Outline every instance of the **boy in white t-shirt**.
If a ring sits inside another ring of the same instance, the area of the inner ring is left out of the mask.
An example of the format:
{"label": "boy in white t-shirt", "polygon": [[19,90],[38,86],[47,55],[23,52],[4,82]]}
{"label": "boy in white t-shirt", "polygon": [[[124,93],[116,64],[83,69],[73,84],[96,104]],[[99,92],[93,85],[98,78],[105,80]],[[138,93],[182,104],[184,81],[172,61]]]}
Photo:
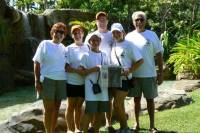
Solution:
{"label": "boy in white t-shirt", "polygon": [[[108,65],[108,59],[105,53],[100,51],[99,48],[99,47],[101,40],[100,36],[98,34],[94,34],[90,37],[89,42],[91,48],[91,52],[90,50],[87,55],[84,55],[81,62],[81,65],[83,68],[84,73],[87,75],[85,81],[85,99],[86,103],[85,114],[83,118],[84,121],[83,128],[84,133],[87,133],[88,131],[89,124],[92,117],[93,118],[95,115],[94,126],[95,133],[97,133],[99,132],[100,124],[100,118],[105,115],[103,115],[104,112],[108,112],[110,110],[109,107],[108,88],[104,88],[101,86],[99,85],[101,84],[100,77],[100,69],[102,65]],[[95,88],[94,90],[94,84],[98,84],[99,88],[97,86],[97,91]]]}

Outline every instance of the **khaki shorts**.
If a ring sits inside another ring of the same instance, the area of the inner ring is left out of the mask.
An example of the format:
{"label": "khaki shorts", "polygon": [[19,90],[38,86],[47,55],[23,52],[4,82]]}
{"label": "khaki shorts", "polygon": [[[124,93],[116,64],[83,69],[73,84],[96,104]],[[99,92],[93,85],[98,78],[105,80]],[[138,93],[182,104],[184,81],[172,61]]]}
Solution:
{"label": "khaki shorts", "polygon": [[148,78],[135,78],[135,87],[129,91],[128,96],[131,97],[141,97],[143,93],[143,96],[147,99],[152,99],[158,96],[157,85],[156,79],[155,77],[152,77]]}
{"label": "khaki shorts", "polygon": [[50,79],[45,77],[43,83],[42,81],[42,86],[43,88],[41,92],[39,94],[39,99],[54,100],[59,100],[66,99],[67,95],[66,97],[66,80],[56,80]]}
{"label": "khaki shorts", "polygon": [[110,101],[86,101],[85,113],[88,114],[100,113],[105,112],[109,112],[110,111],[109,102]]}

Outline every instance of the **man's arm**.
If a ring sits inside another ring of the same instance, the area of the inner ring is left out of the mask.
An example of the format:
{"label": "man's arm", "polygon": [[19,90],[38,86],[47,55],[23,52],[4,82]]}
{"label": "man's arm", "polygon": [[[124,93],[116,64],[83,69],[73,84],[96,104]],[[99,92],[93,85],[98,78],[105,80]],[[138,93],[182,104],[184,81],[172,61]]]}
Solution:
{"label": "man's arm", "polygon": [[158,67],[157,76],[157,81],[158,85],[161,85],[163,81],[163,60],[162,53],[160,52],[156,54],[156,59]]}

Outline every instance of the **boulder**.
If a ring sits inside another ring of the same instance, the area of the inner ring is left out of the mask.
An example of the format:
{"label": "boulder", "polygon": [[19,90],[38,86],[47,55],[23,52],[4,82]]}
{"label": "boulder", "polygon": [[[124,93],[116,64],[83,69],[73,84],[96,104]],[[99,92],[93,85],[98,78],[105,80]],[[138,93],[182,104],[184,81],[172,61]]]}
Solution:
{"label": "boulder", "polygon": [[175,82],[177,83],[173,85],[173,88],[175,88],[179,90],[185,90],[186,92],[190,92],[195,90],[199,88],[200,88],[200,80],[179,80]]}
{"label": "boulder", "polygon": [[[1,133],[42,133],[46,130],[44,130],[43,119],[43,109],[42,102],[41,100],[32,104],[32,105],[30,108],[23,111],[18,114],[14,114],[9,120],[1,124],[0,125],[0,129]],[[58,120],[57,129],[56,129],[58,133],[66,132],[67,127],[65,122],[64,111],[65,113],[66,104],[63,102],[61,106],[60,112]]]}
{"label": "boulder", "polygon": [[68,23],[71,21],[77,20],[82,21],[93,21],[94,19],[95,14],[94,13],[82,12],[81,10],[77,9],[62,9],[58,10],[54,9],[46,9],[42,15],[46,16],[47,25],[50,27],[55,23],[61,21],[59,22],[63,22],[66,23],[69,27]]}
{"label": "boulder", "polygon": [[[192,84],[192,81],[190,80],[187,82],[173,81],[169,81],[165,82],[160,86],[158,88],[158,97],[154,99],[155,103],[155,110],[158,111],[166,110],[167,109],[178,108],[192,103],[193,101],[191,97],[187,95],[187,94],[184,88],[186,85],[187,84]],[[128,113],[129,117],[133,117],[134,115],[134,105],[133,98],[126,98],[126,103],[125,108],[126,106],[126,112]],[[142,98],[141,103],[141,114],[146,114],[147,112],[147,107],[145,98]],[[197,86],[199,84],[197,80],[196,83],[196,85],[194,81],[193,84],[194,85],[187,88],[190,90],[193,88],[193,86]]]}

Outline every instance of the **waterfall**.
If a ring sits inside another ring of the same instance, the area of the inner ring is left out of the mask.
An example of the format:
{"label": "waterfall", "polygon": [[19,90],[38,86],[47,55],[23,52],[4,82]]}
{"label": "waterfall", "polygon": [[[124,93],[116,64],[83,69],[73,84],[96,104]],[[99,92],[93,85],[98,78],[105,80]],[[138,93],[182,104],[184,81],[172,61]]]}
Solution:
{"label": "waterfall", "polygon": [[40,39],[45,39],[46,34],[46,30],[45,26],[46,28],[45,23],[44,16],[40,15],[38,15],[38,22],[37,22],[39,27],[40,27],[38,32]]}
{"label": "waterfall", "polygon": [[24,37],[27,38],[32,36],[31,27],[29,22],[28,15],[24,12],[22,12],[23,26]]}

